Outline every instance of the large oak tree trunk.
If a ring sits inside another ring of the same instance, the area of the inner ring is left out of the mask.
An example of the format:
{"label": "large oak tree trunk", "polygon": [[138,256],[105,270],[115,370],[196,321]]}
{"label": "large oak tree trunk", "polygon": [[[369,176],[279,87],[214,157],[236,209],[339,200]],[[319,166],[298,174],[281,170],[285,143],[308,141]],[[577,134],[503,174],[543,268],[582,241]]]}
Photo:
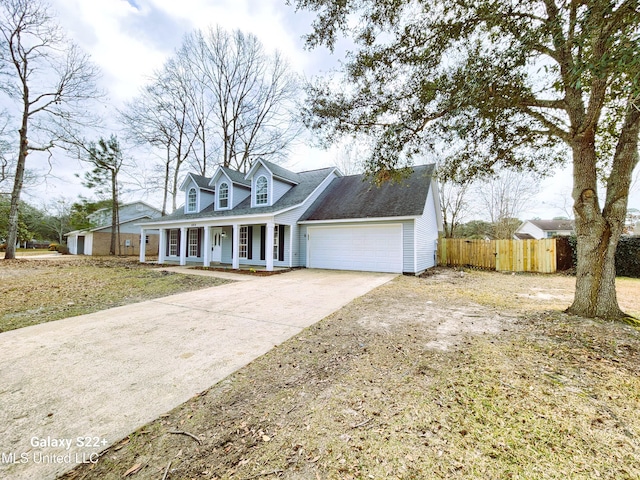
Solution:
{"label": "large oak tree trunk", "polygon": [[600,208],[597,191],[595,132],[591,131],[578,135],[572,145],[574,186],[573,193],[577,240],[577,256],[576,289],[573,303],[567,311],[573,314],[591,318],[622,319],[627,317],[618,306],[615,285],[616,272],[615,267],[615,252],[624,227],[629,189],[633,171],[638,162],[638,137],[640,129],[640,111],[630,102],[614,156],[610,175],[607,181],[607,192],[604,208]]}

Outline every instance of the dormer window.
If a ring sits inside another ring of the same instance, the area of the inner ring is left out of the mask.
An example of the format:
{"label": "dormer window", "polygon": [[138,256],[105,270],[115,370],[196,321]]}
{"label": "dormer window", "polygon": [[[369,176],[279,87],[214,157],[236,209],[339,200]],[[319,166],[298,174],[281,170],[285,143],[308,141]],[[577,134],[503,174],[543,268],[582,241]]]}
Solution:
{"label": "dormer window", "polygon": [[228,183],[224,182],[220,184],[218,194],[218,208],[223,209],[228,208],[229,202],[229,188]]}
{"label": "dormer window", "polygon": [[188,192],[187,201],[187,211],[190,212],[194,212],[196,211],[197,201],[197,193],[195,188],[191,188]]}
{"label": "dormer window", "polygon": [[256,181],[256,188],[255,201],[256,205],[266,205],[268,202],[267,178],[264,176],[260,176]]}

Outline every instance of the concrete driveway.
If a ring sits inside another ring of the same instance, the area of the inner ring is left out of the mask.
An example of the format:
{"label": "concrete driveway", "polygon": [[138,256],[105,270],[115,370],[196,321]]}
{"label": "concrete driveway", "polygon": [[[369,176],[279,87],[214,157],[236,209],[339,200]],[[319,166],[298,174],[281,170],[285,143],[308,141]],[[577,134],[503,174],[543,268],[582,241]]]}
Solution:
{"label": "concrete driveway", "polygon": [[393,278],[391,274],[313,270],[298,270],[269,277],[248,277],[252,280],[239,282],[126,306],[7,332],[0,335],[0,478],[18,479],[53,478],[80,463],[95,461],[99,451],[211,386],[264,353],[358,297]]}

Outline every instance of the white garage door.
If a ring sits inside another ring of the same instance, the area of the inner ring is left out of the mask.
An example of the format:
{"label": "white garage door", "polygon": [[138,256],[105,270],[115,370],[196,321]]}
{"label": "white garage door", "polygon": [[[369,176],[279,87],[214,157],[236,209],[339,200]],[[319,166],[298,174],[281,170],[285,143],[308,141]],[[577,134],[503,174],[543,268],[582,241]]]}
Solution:
{"label": "white garage door", "polygon": [[402,273],[403,268],[402,245],[402,225],[398,224],[391,225],[353,226],[308,227],[308,268],[314,268]]}

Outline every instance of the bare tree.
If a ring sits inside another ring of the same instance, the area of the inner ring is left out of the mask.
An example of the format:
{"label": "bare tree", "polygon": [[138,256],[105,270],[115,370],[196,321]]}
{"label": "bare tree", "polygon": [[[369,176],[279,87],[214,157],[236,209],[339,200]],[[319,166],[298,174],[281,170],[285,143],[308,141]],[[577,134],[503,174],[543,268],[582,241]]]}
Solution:
{"label": "bare tree", "polygon": [[32,151],[51,151],[57,143],[64,141],[64,132],[75,127],[84,115],[78,115],[79,109],[85,101],[100,96],[94,84],[98,73],[85,54],[81,53],[77,46],[67,41],[63,33],[49,12],[49,6],[42,0],[0,0],[0,71],[3,75],[0,81],[0,90],[19,107],[19,135],[9,218],[9,229],[5,259],[14,259],[18,225],[18,206],[23,187],[25,168],[27,156]]}
{"label": "bare tree", "polygon": [[438,172],[437,176],[439,180],[440,205],[442,213],[444,234],[446,238],[452,238],[456,236],[456,231],[465,217],[470,211],[469,197],[472,189],[472,183],[469,178],[459,179],[448,176],[443,172]]}
{"label": "bare tree", "polygon": [[167,214],[169,200],[174,211],[176,207],[179,181],[182,166],[192,154],[200,132],[200,121],[191,122],[194,116],[196,92],[193,91],[193,83],[188,72],[179,58],[172,58],[166,62],[162,69],[154,73],[154,80],[142,89],[140,95],[130,102],[120,114],[122,121],[127,125],[129,137],[139,144],[148,144],[161,149],[163,155],[159,175],[162,182],[154,187],[163,191],[162,215]]}
{"label": "bare tree", "polygon": [[207,135],[213,134],[219,149],[219,164],[242,171],[248,170],[256,158],[261,157],[276,161],[286,155],[288,148],[301,131],[301,124],[294,119],[295,102],[299,92],[299,84],[283,57],[277,52],[268,56],[256,36],[236,30],[232,34],[217,26],[205,32],[199,30],[186,37],[179,54],[188,61],[194,79],[200,82],[203,87],[201,99],[205,102],[202,113],[199,118],[203,121],[202,132]]}
{"label": "bare tree", "polygon": [[49,200],[43,203],[42,210],[47,213],[43,220],[43,228],[56,237],[58,243],[62,244],[64,240],[64,234],[67,233],[71,230],[71,210],[73,202],[67,198],[63,197],[56,200],[47,199]]}
{"label": "bare tree", "polygon": [[334,161],[334,165],[345,175],[352,175],[362,173],[364,168],[362,159],[365,158],[364,148],[355,141],[341,144],[336,154]]}
{"label": "bare tree", "polygon": [[175,210],[182,167],[186,161],[204,177],[217,164],[247,172],[255,159],[260,157],[275,161],[285,156],[288,148],[301,130],[301,123],[294,120],[294,107],[299,91],[297,80],[280,54],[267,55],[256,37],[236,31],[231,34],[218,27],[204,32],[198,30],[186,36],[180,48],[153,77],[140,93],[121,113],[121,117],[131,137],[139,144],[147,144],[162,150],[160,184],[155,187],[163,190],[163,214],[167,212],[170,196]]}
{"label": "bare tree", "polygon": [[494,234],[496,238],[512,238],[519,224],[516,220],[539,191],[539,184],[531,174],[509,170],[504,170],[494,177],[478,183],[475,190],[479,204],[494,226]]}

